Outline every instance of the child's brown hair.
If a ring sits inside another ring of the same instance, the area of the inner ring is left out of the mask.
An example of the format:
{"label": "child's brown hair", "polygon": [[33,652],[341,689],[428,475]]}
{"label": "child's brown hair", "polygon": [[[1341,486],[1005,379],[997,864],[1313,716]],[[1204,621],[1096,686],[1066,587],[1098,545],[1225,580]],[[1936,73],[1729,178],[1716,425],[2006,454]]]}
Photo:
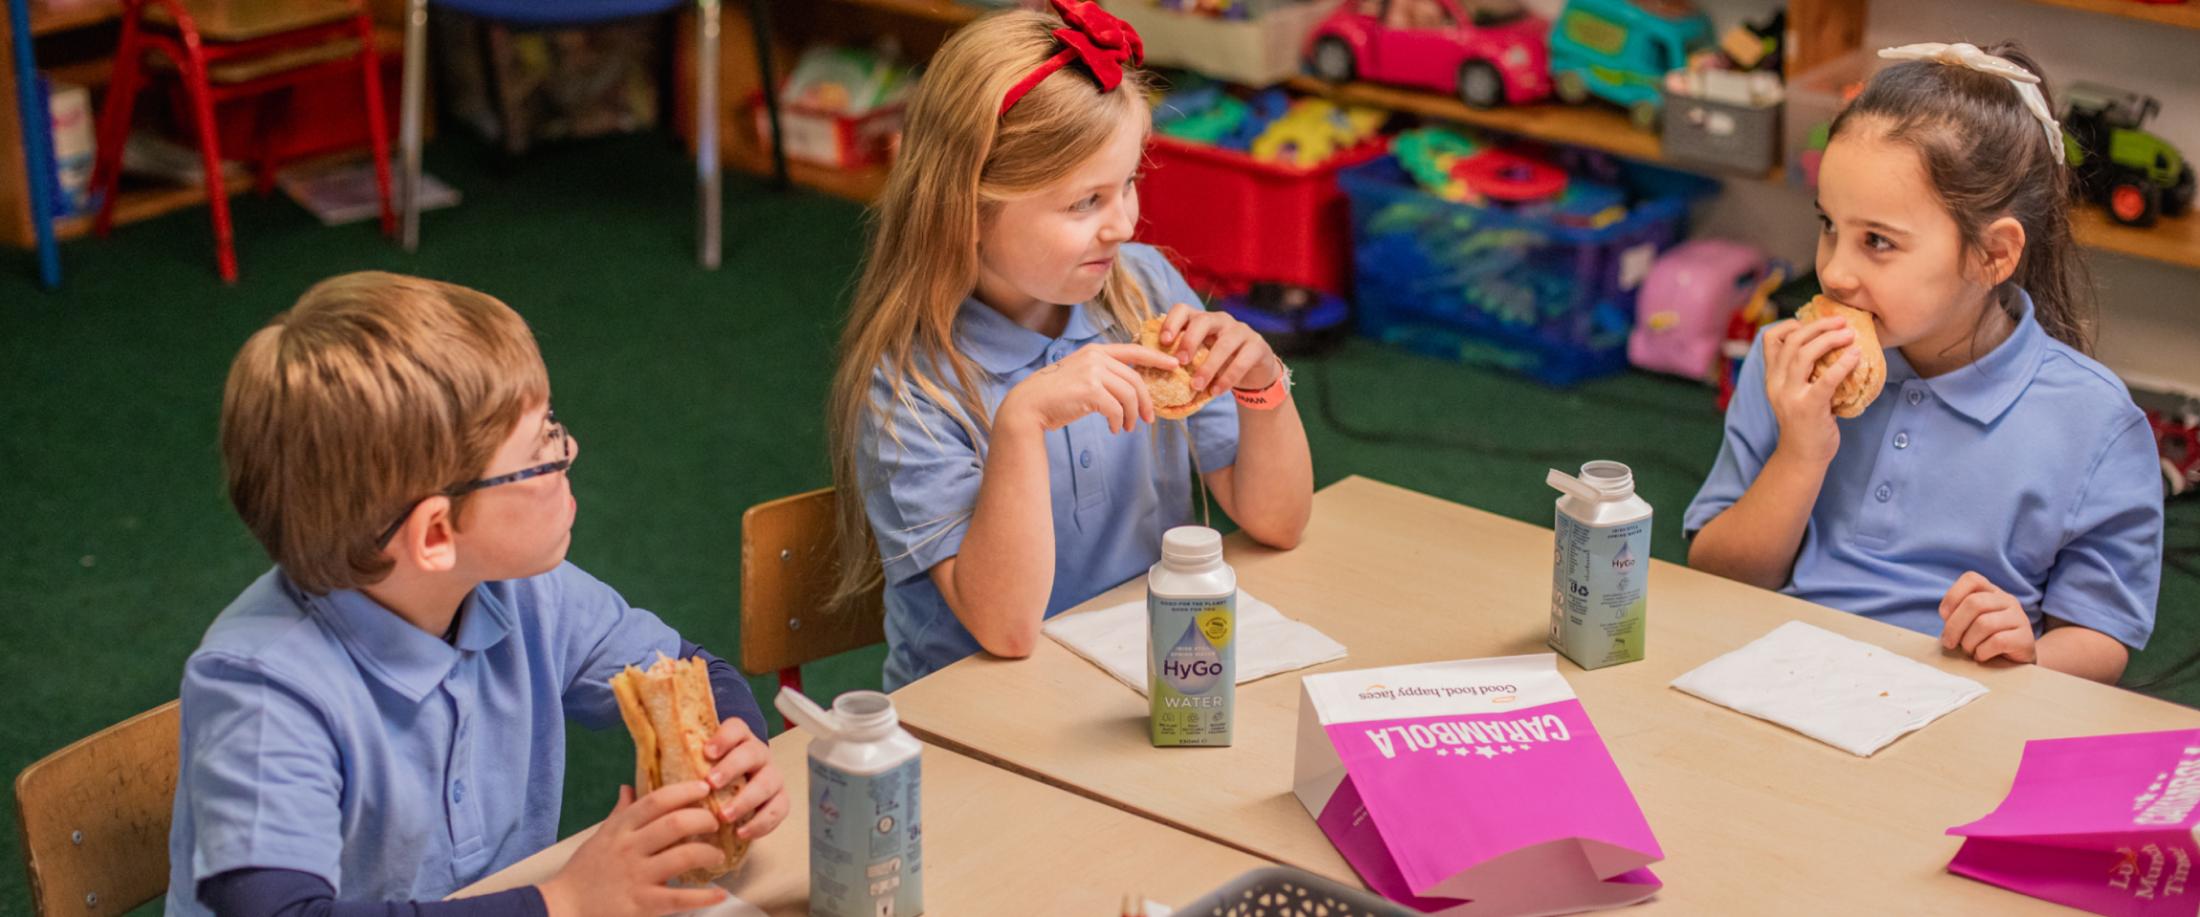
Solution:
{"label": "child's brown hair", "polygon": [[[515,312],[494,297],[451,284],[388,273],[359,272],[323,280],[246,341],[233,363],[225,385],[219,439],[231,503],[270,556],[298,586],[316,594],[374,584],[394,566],[377,539],[415,500],[478,476],[526,411],[548,401],[548,376],[529,328]],[[463,499],[454,497],[454,521]]]}
{"label": "child's brown hair", "polygon": [[[2090,352],[2095,315],[2086,272],[2073,237],[2070,218],[2075,178],[2067,164],[2053,151],[2040,121],[2028,110],[2008,78],[1928,59],[1895,64],[1874,75],[1857,99],[1832,122],[1830,138],[1864,130],[1917,151],[1932,187],[1959,228],[1967,253],[1979,250],[1985,227],[2003,216],[2015,218],[2025,229],[2025,245],[2015,272],[1995,294],[2004,310],[2016,308],[2007,287],[2020,287],[2031,295],[2037,321],[2047,333],[2082,352]],[[2041,67],[2013,41],[1982,49],[2041,76],[2040,88],[2051,112],[2054,108]]]}

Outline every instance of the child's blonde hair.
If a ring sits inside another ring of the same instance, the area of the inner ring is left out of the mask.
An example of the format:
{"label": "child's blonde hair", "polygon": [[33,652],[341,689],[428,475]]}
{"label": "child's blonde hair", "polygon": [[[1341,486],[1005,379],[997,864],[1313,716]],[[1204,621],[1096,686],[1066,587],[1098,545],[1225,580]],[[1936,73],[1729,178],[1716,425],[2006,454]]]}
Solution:
{"label": "child's blonde hair", "polygon": [[[895,429],[887,406],[870,397],[873,375],[884,370],[893,402],[912,409],[918,396],[936,403],[982,449],[991,425],[977,386],[977,370],[953,340],[954,317],[977,283],[979,234],[1002,203],[1042,191],[1097,153],[1128,118],[1144,116],[1149,79],[1128,65],[1117,89],[1103,93],[1083,67],[1072,63],[1042,80],[1003,116],[1000,107],[1009,89],[1062,47],[1052,33],[1066,24],[1053,13],[1010,12],[985,17],[959,31],[939,49],[908,105],[900,153],[874,213],[868,255],[843,333],[830,402],[834,475],[839,505],[840,597],[847,600],[878,584],[881,566],[864,511],[863,490],[855,462],[867,410],[888,436],[939,436],[945,431]],[[1109,323],[1118,337],[1139,326],[1151,310],[1138,284],[1119,259],[1096,299],[1094,321]]]}
{"label": "child's blonde hair", "polygon": [[[531,333],[520,316],[494,297],[448,283],[379,272],[358,272],[324,280],[248,339],[234,360],[224,390],[219,437],[231,502],[269,555],[297,585],[316,594],[374,584],[394,566],[377,542],[381,532],[416,500],[478,476],[527,410],[549,398],[547,373]],[[456,497],[454,521],[465,497]]]}

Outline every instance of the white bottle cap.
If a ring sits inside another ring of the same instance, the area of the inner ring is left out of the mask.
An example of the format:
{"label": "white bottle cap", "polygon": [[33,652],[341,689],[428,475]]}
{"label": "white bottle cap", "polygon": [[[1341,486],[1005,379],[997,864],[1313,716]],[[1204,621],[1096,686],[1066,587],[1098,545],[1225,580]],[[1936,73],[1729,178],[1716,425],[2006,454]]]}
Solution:
{"label": "white bottle cap", "polygon": [[1625,464],[1617,461],[1601,460],[1588,462],[1581,467],[1580,480],[1600,493],[1605,500],[1625,499],[1633,494],[1634,490],[1631,469]]}
{"label": "white bottle cap", "polygon": [[1216,530],[1201,526],[1179,526],[1168,530],[1164,533],[1162,547],[1162,560],[1167,565],[1180,568],[1196,568],[1220,561],[1223,554],[1220,535]]}

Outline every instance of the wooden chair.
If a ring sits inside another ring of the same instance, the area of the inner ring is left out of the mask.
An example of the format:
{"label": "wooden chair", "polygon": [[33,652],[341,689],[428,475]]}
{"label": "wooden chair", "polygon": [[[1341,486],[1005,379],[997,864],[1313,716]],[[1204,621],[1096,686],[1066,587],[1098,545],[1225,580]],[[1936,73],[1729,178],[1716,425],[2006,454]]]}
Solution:
{"label": "wooden chair", "polygon": [[16,778],[15,787],[20,829],[34,913],[46,917],[122,914],[164,894],[169,876],[168,840],[179,757],[179,703],[171,701],[76,742],[30,765]]}
{"label": "wooden chair", "polygon": [[875,588],[843,611],[832,608],[837,562],[835,538],[838,503],[833,489],[828,488],[756,504],[745,511],[742,520],[741,577],[741,668],[751,675],[777,673],[781,687],[801,688],[800,665],[884,641],[882,592]]}

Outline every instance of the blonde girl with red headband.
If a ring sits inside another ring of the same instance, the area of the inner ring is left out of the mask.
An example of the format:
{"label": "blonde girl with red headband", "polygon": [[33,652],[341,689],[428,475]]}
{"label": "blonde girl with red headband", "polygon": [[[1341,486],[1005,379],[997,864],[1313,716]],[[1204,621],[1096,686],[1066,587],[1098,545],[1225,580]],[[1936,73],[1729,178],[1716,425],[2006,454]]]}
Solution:
{"label": "blonde girl with red headband", "polygon": [[[883,678],[889,691],[978,651],[1015,659],[1033,652],[1043,620],[1142,573],[1157,560],[1163,530],[1196,521],[1194,479],[1253,540],[1285,550],[1298,543],[1311,511],[1312,464],[1284,365],[1256,332],[1222,312],[1210,312],[1158,251],[1132,241],[1139,214],[1138,177],[1151,124],[1138,35],[1093,3],[1055,0],[1053,13],[1010,11],[963,28],[940,49],[910,103],[899,157],[876,210],[867,260],[844,332],[831,401],[835,483],[839,491],[842,595],[857,595],[883,580],[888,654]],[[1168,370],[1188,367],[1194,389],[1217,397],[1182,421],[1160,420],[1139,370]],[[1160,351],[1134,343],[1142,325],[1161,315]]]}

